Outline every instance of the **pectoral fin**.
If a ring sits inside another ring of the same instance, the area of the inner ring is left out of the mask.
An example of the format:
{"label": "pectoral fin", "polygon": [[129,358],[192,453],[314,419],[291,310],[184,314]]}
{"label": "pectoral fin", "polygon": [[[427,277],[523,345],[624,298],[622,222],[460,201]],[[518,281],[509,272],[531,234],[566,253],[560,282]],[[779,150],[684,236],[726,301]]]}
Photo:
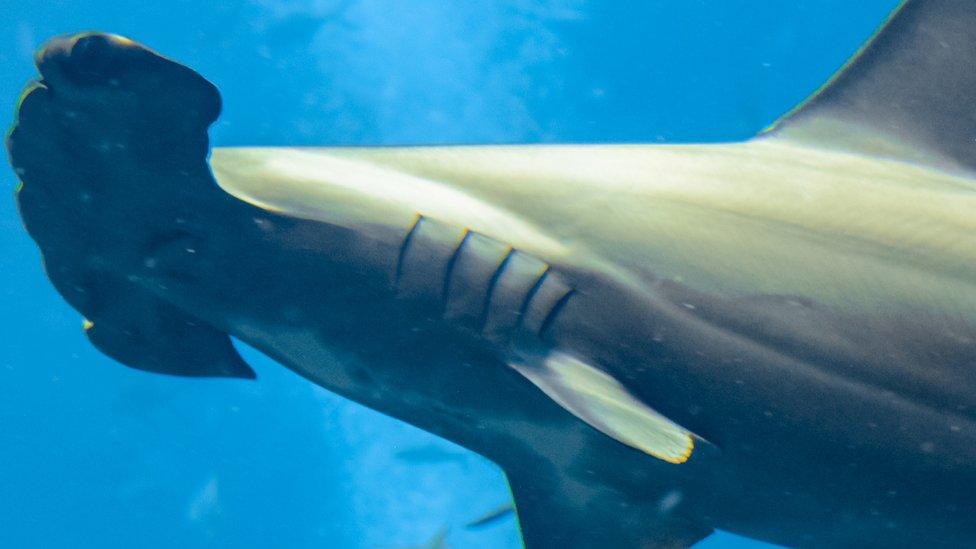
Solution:
{"label": "pectoral fin", "polygon": [[691,433],[641,402],[616,380],[602,371],[567,354],[558,352],[549,354],[539,365],[513,361],[510,366],[524,376],[558,404],[578,418],[615,440],[670,463],[679,464],[688,460],[694,450],[694,440]]}

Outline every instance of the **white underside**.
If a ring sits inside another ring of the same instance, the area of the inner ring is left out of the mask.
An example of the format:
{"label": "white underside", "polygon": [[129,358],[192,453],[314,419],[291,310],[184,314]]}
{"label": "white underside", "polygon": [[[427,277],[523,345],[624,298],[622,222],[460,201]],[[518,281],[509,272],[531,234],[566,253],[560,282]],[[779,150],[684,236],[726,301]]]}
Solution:
{"label": "white underside", "polygon": [[767,139],[735,144],[672,146],[533,146],[292,149],[288,148],[216,149],[211,161],[219,184],[237,198],[279,213],[365,230],[374,225],[406,231],[418,213],[492,236],[554,263],[563,262],[598,269],[634,285],[641,285],[649,272],[680,281],[702,291],[729,296],[760,294],[801,295],[841,309],[886,311],[893,308],[954,314],[976,320],[976,181],[909,164],[811,148]]}
{"label": "white underside", "polygon": [[[762,140],[739,144],[702,146],[590,146],[343,149],[217,149],[211,163],[220,186],[235,197],[272,212],[334,224],[385,238],[403,238],[420,215],[481,233],[535,255],[550,264],[587,268],[641,293],[654,273],[681,282],[698,290],[731,297],[759,294],[798,295],[844,311],[949,314],[976,322],[976,185],[972,180],[905,163],[808,148],[786,142]],[[536,364],[512,363],[513,367],[566,410],[606,435],[667,462],[682,463],[693,450],[693,435],[630,395],[623,386],[602,370],[556,351]],[[314,377],[314,364],[301,364],[302,349],[291,349],[298,342],[273,340],[298,367]],[[334,379],[331,385],[346,386],[348,379]]]}

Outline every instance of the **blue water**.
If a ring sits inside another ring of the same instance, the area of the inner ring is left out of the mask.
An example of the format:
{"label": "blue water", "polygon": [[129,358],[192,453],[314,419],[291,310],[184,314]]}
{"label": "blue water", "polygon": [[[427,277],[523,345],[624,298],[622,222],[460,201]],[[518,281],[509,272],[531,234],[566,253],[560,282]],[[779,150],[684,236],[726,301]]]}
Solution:
{"label": "blue water", "polygon": [[[8,126],[19,91],[32,75],[31,54],[50,35],[93,29],[125,34],[197,69],[220,87],[226,109],[211,133],[215,145],[415,144],[422,143],[723,141],[749,138],[820,85],[869,36],[897,0],[773,2],[758,0],[529,1],[305,0],[110,2],[103,0],[0,0],[0,124]],[[14,173],[0,169],[0,278],[0,547],[227,547],[390,548],[421,544],[447,525],[452,548],[519,548],[512,518],[473,532],[463,526],[509,497],[501,472],[487,461],[422,432],[327,393],[250,350],[242,350],[259,375],[258,382],[176,379],[129,370],[98,354],[82,335],[81,318],[56,295],[42,273],[38,252],[21,227],[12,198]],[[762,546],[728,534],[718,534],[700,545],[713,548]]]}

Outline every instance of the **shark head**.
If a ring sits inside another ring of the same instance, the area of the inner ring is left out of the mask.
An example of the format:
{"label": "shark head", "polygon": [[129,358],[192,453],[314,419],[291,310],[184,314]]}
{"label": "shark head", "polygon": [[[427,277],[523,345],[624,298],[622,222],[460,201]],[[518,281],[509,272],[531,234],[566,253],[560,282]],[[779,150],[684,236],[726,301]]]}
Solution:
{"label": "shark head", "polygon": [[[21,180],[16,199],[26,227],[40,247],[49,278],[65,299],[85,317],[86,334],[99,349],[131,366],[158,372],[206,376],[254,376],[233,350],[227,338],[158,297],[170,285],[206,274],[217,267],[207,262],[207,247],[219,244],[212,238],[200,238],[202,213],[232,218],[211,178],[204,156],[208,146],[206,129],[219,113],[220,101],[215,88],[203,78],[120,36],[100,34],[84,34],[52,40],[36,56],[42,77],[26,89],[19,104],[17,121],[7,138],[10,159]],[[187,344],[201,344],[208,348],[195,358],[186,349]],[[180,346],[172,346],[174,337],[184,341]]]}

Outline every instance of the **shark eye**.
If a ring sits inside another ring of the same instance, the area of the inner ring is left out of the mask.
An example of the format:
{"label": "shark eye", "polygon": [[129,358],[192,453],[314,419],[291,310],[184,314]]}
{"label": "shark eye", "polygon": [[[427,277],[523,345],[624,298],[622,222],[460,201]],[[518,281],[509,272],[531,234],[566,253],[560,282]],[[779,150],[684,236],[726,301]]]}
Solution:
{"label": "shark eye", "polygon": [[157,235],[147,241],[140,256],[142,260],[142,266],[148,269],[166,271],[172,271],[179,270],[180,265],[188,261],[193,261],[202,250],[203,239],[189,231],[180,229]]}

